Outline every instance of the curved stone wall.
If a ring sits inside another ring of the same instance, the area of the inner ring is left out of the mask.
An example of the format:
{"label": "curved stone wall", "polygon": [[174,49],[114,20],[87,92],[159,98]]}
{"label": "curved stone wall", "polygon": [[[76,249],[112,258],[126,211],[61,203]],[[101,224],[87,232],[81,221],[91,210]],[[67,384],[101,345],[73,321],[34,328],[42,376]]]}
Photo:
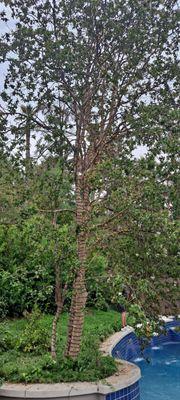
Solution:
{"label": "curved stone wall", "polygon": [[[101,351],[105,354],[111,354],[114,358],[122,360],[126,360],[127,364],[133,359],[135,354],[139,354],[141,352],[138,340],[134,332],[133,328],[129,327],[125,327],[123,331],[117,333],[105,341],[101,347]],[[114,392],[109,393],[106,397],[106,400],[140,400],[139,380],[141,376],[139,370],[139,376],[136,376],[136,379],[133,384],[128,384],[124,389]],[[135,364],[130,364],[133,365]]]}
{"label": "curved stone wall", "polygon": [[141,350],[138,339],[134,332],[129,332],[131,333],[127,333],[127,335],[121,339],[121,341],[113,348],[112,352],[112,356],[115,358],[117,358],[129,361],[133,361],[134,358],[139,356],[141,354]]}
{"label": "curved stone wall", "polygon": [[106,396],[106,400],[140,400],[140,394],[139,383],[138,381],[134,383],[134,384],[127,387],[119,391],[113,392],[109,394]]}
{"label": "curved stone wall", "polygon": [[[106,379],[102,382],[95,383],[87,382],[83,382],[51,384],[12,384],[8,383],[4,384],[0,390],[0,400],[13,400],[23,399],[30,400],[30,399],[67,400],[131,400],[138,399],[138,397],[133,397],[139,390],[136,384],[140,377],[140,371],[138,367],[128,362],[122,362],[118,361],[118,372],[114,375]],[[129,394],[131,397],[127,397]]]}

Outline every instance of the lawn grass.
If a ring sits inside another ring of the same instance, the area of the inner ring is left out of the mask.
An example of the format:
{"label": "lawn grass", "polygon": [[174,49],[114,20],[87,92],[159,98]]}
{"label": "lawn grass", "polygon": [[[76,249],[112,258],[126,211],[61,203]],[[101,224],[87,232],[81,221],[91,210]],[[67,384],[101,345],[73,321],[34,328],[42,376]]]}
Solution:
{"label": "lawn grass", "polygon": [[54,382],[87,381],[95,381],[106,377],[112,374],[116,371],[116,362],[110,357],[104,357],[100,354],[99,349],[100,342],[114,332],[120,329],[120,317],[118,313],[112,310],[108,311],[101,311],[93,309],[87,309],[85,315],[85,320],[81,350],[80,354],[77,360],[65,359],[63,355],[66,342],[68,316],[67,312],[63,314],[57,328],[58,335],[57,346],[57,361],[52,360],[48,349],[42,350],[38,353],[38,349],[34,349],[30,347],[30,350],[20,348],[19,343],[24,340],[24,337],[31,342],[32,337],[34,334],[38,337],[40,328],[41,339],[47,337],[47,343],[50,343],[51,330],[53,317],[50,315],[44,315],[40,317],[33,328],[29,326],[29,321],[25,319],[8,320],[0,323],[0,378],[12,382]]}

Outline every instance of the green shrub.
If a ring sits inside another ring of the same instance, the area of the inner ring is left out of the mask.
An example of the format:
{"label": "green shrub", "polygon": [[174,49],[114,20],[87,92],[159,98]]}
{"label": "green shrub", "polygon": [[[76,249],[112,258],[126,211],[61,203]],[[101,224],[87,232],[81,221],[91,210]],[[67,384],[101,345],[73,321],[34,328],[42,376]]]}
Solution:
{"label": "green shrub", "polygon": [[3,384],[4,380],[1,376],[0,379],[0,386]]}
{"label": "green shrub", "polygon": [[6,351],[15,347],[15,339],[10,331],[2,324],[1,326],[0,333],[0,348],[1,352]]}
{"label": "green shrub", "polygon": [[53,289],[54,283],[54,274],[52,262],[52,251],[50,255],[49,246],[44,241],[44,237],[48,235],[48,230],[51,224],[44,218],[35,216],[24,222],[20,226],[0,227],[0,318],[7,316],[21,316],[24,310],[31,311],[36,302],[42,310],[48,310],[50,302],[53,305],[54,299]]}
{"label": "green shrub", "polygon": [[[73,280],[72,267],[75,269],[77,258],[75,250],[76,242],[72,234],[69,236],[69,227],[66,225],[59,226],[55,231],[50,220],[44,216],[35,214],[18,225],[14,226],[0,226],[0,319],[10,316],[11,317],[22,316],[24,312],[31,312],[35,303],[42,311],[54,313],[55,309],[54,290],[55,283],[54,268],[55,262],[59,262],[63,283],[69,281],[67,297],[69,306],[71,298],[71,284]],[[55,248],[57,249],[58,257],[58,261],[55,252]]]}
{"label": "green shrub", "polygon": [[[0,320],[5,318],[8,313],[8,305],[6,299],[5,299],[2,297],[0,297]],[[2,273],[0,270],[0,274]],[[0,280],[1,281],[1,278]],[[1,282],[0,283],[1,285]]]}
{"label": "green shrub", "polygon": [[42,317],[40,310],[36,307],[32,313],[28,318],[28,321],[25,328],[20,337],[17,341],[16,348],[21,351],[25,353],[29,353],[33,352],[35,354],[41,354],[46,351],[50,350],[50,338],[48,330],[43,326],[42,326],[40,322],[40,318]]}

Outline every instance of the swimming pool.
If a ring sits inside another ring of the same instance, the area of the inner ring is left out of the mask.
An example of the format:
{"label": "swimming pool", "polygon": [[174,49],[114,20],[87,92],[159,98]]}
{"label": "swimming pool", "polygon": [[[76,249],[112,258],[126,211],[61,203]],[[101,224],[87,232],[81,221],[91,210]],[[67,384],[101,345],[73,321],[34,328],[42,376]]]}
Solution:
{"label": "swimming pool", "polygon": [[180,342],[167,342],[146,349],[144,352],[144,359],[139,357],[134,359],[134,362],[139,366],[141,370],[142,378],[140,381],[140,396],[141,400],[178,400],[180,397]]}
{"label": "swimming pool", "polygon": [[[180,325],[180,320],[173,320],[168,322],[162,330],[162,334],[158,335],[154,334],[149,344],[149,347],[144,350],[143,355],[140,343],[143,343],[143,338],[139,341],[133,330],[127,329],[127,333],[124,336],[113,348],[111,352],[113,357],[126,360],[136,364],[136,365],[140,367],[142,377],[139,382],[140,386],[140,400],[180,400],[180,333],[176,330]],[[132,398],[129,396],[128,400]]]}

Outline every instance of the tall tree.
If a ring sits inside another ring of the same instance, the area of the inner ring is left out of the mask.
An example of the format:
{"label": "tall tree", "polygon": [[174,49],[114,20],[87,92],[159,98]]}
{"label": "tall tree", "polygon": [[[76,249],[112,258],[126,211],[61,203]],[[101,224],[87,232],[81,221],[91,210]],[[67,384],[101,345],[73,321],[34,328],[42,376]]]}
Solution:
{"label": "tall tree", "polygon": [[[18,109],[18,100],[23,98],[24,103],[31,101],[38,111],[32,120],[44,131],[45,139],[52,146],[57,140],[63,142],[68,147],[73,162],[76,199],[76,225],[79,266],[75,280],[71,306],[66,354],[74,358],[79,354],[83,324],[84,312],[87,296],[85,277],[86,272],[88,225],[90,219],[92,200],[101,198],[92,192],[89,178],[98,164],[103,160],[106,154],[112,153],[114,147],[129,152],[136,143],[135,134],[129,117],[136,119],[139,114],[140,105],[145,102],[160,104],[165,98],[167,80],[171,81],[173,86],[176,80],[175,71],[178,34],[176,9],[177,1],[173,0],[145,2],[138,0],[117,1],[111,0],[75,1],[67,0],[59,2],[49,0],[45,1],[22,0],[14,1],[9,0],[8,3],[17,22],[15,32],[6,38],[7,42],[3,46],[3,56],[10,64],[5,84],[6,88],[2,95],[9,105],[9,110],[15,113]],[[14,51],[8,53],[7,48]]]}

